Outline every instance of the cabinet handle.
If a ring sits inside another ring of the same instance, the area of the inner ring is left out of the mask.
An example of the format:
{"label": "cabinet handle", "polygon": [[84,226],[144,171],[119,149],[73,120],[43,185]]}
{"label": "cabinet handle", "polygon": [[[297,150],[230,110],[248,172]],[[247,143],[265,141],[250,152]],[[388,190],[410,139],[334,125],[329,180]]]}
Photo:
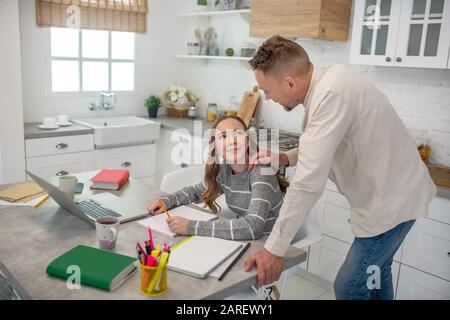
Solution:
{"label": "cabinet handle", "polygon": [[61,170],[63,171],[59,171],[57,174],[56,172],[56,176],[63,176],[69,174],[67,171]]}
{"label": "cabinet handle", "polygon": [[402,58],[401,57],[397,57],[396,60],[397,62],[401,62],[402,60]]}
{"label": "cabinet handle", "polygon": [[189,142],[186,138],[182,137],[179,137],[178,141],[185,144]]}
{"label": "cabinet handle", "polygon": [[188,165],[185,163],[181,163],[181,168],[188,168]]}
{"label": "cabinet handle", "polygon": [[391,60],[391,58],[390,57],[386,57],[385,61],[386,59],[386,62],[390,62]]}
{"label": "cabinet handle", "polygon": [[129,167],[133,164],[132,163],[127,161],[123,163],[120,165],[123,167]]}
{"label": "cabinet handle", "polygon": [[68,145],[64,143],[60,143],[55,146],[57,149],[64,149],[68,147]]}
{"label": "cabinet handle", "polygon": [[351,219],[348,219],[347,222],[350,223],[351,223]]}

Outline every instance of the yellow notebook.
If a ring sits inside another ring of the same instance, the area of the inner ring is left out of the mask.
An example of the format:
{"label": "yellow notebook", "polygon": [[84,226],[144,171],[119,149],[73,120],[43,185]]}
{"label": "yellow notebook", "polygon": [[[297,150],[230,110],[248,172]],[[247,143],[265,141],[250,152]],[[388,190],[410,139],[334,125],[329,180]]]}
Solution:
{"label": "yellow notebook", "polygon": [[0,199],[13,202],[29,197],[35,195],[43,193],[44,191],[37,183],[33,182],[27,182],[0,191]]}

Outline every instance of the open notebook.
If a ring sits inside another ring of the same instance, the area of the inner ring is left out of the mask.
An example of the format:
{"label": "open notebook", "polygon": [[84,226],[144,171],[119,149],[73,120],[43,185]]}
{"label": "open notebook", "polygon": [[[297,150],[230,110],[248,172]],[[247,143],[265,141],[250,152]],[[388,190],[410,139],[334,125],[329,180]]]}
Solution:
{"label": "open notebook", "polygon": [[175,246],[171,253],[168,265],[168,269],[195,277],[200,278],[204,278],[219,266],[236,253],[244,246],[241,242],[201,236],[192,236],[185,241],[179,246]]}
{"label": "open notebook", "polygon": [[[166,236],[175,237],[176,235],[175,233],[171,232],[167,224],[165,214],[160,214],[155,216],[154,216],[138,221],[138,223],[144,226],[149,228],[153,231],[166,235]],[[178,216],[183,217],[190,220],[208,221],[218,216],[210,214],[200,210],[185,206],[181,206],[170,210],[169,213],[172,216]]]}

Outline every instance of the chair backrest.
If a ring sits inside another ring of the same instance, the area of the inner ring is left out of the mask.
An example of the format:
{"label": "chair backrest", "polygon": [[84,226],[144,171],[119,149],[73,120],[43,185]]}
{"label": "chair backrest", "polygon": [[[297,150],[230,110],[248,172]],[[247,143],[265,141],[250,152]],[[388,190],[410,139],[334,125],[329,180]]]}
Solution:
{"label": "chair backrest", "polygon": [[313,208],[309,214],[306,217],[304,222],[296,234],[293,241],[292,240],[292,245],[298,248],[304,248],[315,243],[319,242],[322,238],[322,234],[319,227],[317,219],[317,208]]}
{"label": "chair backrest", "polygon": [[160,187],[160,190],[167,193],[172,193],[178,191],[184,187],[196,184],[202,181],[204,176],[204,165],[193,166],[173,171],[165,175],[162,179]]}

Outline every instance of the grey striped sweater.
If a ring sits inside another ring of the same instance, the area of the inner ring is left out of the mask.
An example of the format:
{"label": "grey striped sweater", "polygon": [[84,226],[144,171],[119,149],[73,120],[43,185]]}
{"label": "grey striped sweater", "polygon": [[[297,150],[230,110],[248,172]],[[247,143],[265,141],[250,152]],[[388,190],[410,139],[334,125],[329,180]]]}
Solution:
{"label": "grey striped sweater", "polygon": [[[219,190],[220,194],[225,194],[226,203],[229,209],[236,214],[236,218],[231,219],[226,217],[219,211],[218,217],[208,221],[190,221],[188,225],[188,234],[193,235],[208,236],[226,239],[237,240],[250,240],[257,239],[264,235],[270,233],[277,217],[283,201],[283,196],[277,179],[274,173],[267,175],[266,171],[271,169],[258,166],[250,171],[246,170],[234,175],[230,166],[223,164],[216,180],[219,185]],[[206,190],[203,181],[193,186],[186,187],[174,193],[160,198],[168,208],[193,203],[201,203],[201,194]]]}

